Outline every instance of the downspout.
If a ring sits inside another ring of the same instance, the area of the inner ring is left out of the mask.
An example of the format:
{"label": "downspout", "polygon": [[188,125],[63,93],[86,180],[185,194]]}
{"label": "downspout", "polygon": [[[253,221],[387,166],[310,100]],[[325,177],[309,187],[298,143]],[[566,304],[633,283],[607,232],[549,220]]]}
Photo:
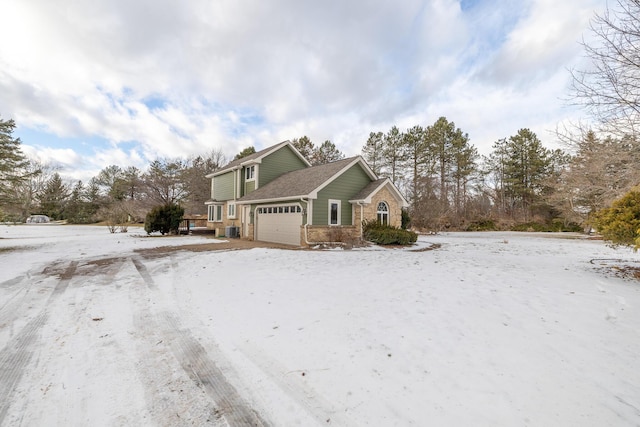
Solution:
{"label": "downspout", "polygon": [[[308,246],[324,244],[335,245],[345,246],[345,242],[310,242],[308,239],[308,217],[309,213],[307,211],[307,221],[305,222],[304,229],[304,238],[305,242]],[[300,198],[301,202],[306,203],[307,209],[309,205],[308,200],[303,199],[305,198]]]}
{"label": "downspout", "polygon": [[[309,242],[308,239],[308,228],[307,230],[308,224],[308,211],[307,214],[307,221],[305,221],[304,228],[304,240],[306,245],[311,246],[313,242]],[[304,198],[300,198],[300,201],[305,204],[306,208],[304,209],[307,209],[309,205],[308,200],[309,199],[305,200]]]}
{"label": "downspout", "polygon": [[364,219],[363,214],[364,206],[363,202],[359,201],[358,200],[357,205],[360,206],[360,237],[362,241],[364,241],[363,230],[363,223]]}
{"label": "downspout", "polygon": [[[235,224],[238,218],[238,215],[236,201],[238,197],[238,192],[240,187],[239,184],[240,179],[242,170],[242,166],[236,166],[230,170],[234,173],[233,182],[233,199],[232,201],[234,205],[235,213],[235,219],[231,220],[231,226],[235,227]],[[228,217],[229,201],[227,201],[227,212],[224,214]]]}

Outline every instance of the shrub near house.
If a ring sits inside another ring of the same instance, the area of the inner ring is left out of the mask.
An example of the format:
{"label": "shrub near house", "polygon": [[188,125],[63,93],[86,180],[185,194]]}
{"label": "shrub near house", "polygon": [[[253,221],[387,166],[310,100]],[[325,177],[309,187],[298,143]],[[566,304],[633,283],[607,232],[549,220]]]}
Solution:
{"label": "shrub near house", "polygon": [[377,221],[365,221],[363,225],[363,235],[365,240],[381,245],[409,245],[415,243],[417,240],[417,234],[411,231],[382,224]]}
{"label": "shrub near house", "polygon": [[158,230],[163,235],[170,233],[177,234],[181,220],[184,215],[184,209],[178,205],[174,204],[164,204],[166,205],[157,206],[148,213],[145,219],[144,228],[148,235]]}

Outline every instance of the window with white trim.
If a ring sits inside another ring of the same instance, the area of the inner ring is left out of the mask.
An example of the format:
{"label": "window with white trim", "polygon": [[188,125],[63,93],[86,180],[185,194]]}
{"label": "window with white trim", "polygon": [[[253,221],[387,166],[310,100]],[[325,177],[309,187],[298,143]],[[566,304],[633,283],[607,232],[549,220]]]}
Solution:
{"label": "window with white trim", "polygon": [[222,220],[223,206],[222,204],[217,204],[213,205],[208,205],[208,221],[211,222],[221,222]]}
{"label": "window with white trim", "polygon": [[284,205],[280,206],[260,207],[259,206],[256,210],[258,214],[294,214],[298,213],[298,214],[303,212],[302,208],[298,205]]}
{"label": "window with white trim", "polygon": [[245,179],[246,181],[250,181],[255,180],[255,165],[253,165],[245,168]]}
{"label": "window with white trim", "polygon": [[236,217],[236,204],[234,203],[229,202],[227,206],[228,211],[227,212],[227,217],[230,219],[235,219]]}
{"label": "window with white trim", "polygon": [[341,200],[331,200],[331,198],[328,202],[328,211],[329,225],[341,225]]}
{"label": "window with white trim", "polygon": [[389,225],[389,209],[387,203],[383,201],[382,201],[378,203],[377,208],[377,222],[383,225]]}

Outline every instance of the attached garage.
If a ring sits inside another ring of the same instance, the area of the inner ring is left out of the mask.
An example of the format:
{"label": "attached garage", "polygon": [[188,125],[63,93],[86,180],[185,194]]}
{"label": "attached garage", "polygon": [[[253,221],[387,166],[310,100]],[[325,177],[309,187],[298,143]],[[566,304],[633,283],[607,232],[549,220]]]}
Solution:
{"label": "attached garage", "polygon": [[257,228],[256,239],[262,241],[293,245],[299,246],[301,242],[302,208],[298,205],[270,205],[268,206],[261,206],[256,208],[256,222],[255,227]]}

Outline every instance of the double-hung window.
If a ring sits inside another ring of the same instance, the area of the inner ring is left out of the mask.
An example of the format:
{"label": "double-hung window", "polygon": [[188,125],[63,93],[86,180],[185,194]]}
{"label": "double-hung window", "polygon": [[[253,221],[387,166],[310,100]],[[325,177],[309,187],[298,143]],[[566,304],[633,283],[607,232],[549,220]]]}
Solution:
{"label": "double-hung window", "polygon": [[229,202],[227,206],[228,210],[227,213],[227,217],[230,219],[235,219],[236,217],[236,204],[231,202]]}
{"label": "double-hung window", "polygon": [[214,204],[208,206],[208,221],[211,222],[221,222],[222,220],[223,209],[223,205],[221,204]]}
{"label": "double-hung window", "polygon": [[251,165],[253,166],[247,166],[245,169],[245,180],[248,181],[255,180],[255,165]]}

